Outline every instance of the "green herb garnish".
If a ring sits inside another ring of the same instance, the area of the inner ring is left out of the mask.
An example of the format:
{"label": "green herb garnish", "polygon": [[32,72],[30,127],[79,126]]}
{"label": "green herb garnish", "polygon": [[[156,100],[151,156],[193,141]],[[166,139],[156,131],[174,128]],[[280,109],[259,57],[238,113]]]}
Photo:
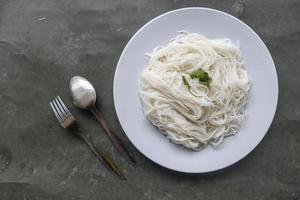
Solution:
{"label": "green herb garnish", "polygon": [[208,73],[203,70],[200,67],[199,69],[191,73],[190,76],[193,79],[198,79],[200,84],[201,84],[209,88],[210,84],[212,81],[211,77],[209,77]]}
{"label": "green herb garnish", "polygon": [[[192,79],[198,79],[199,83],[207,87],[208,89],[210,85],[210,84],[212,81],[211,77],[209,76],[207,72],[206,72],[200,68],[199,69],[195,71],[190,74],[189,74]],[[188,90],[193,96],[198,97],[202,97],[196,95],[191,91],[191,87],[185,76],[182,76],[183,83],[187,86]]]}
{"label": "green herb garnish", "polygon": [[202,96],[198,96],[194,94],[191,90],[191,87],[187,80],[185,76],[182,76],[182,78],[184,85],[186,85],[188,89],[188,90],[190,93],[191,94],[196,97],[200,97]]}
{"label": "green herb garnish", "polygon": [[185,85],[189,88],[187,89],[190,89],[190,86],[188,82],[185,77],[186,76],[182,76],[182,78],[184,85]]}

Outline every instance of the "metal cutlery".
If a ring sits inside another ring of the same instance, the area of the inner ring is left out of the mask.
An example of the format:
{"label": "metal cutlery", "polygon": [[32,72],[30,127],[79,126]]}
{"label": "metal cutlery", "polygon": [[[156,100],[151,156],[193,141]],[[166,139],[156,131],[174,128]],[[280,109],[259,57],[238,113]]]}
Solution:
{"label": "metal cutlery", "polygon": [[88,145],[91,150],[104,165],[104,166],[116,176],[123,180],[126,180],[126,178],[121,170],[115,163],[112,158],[105,154],[100,148],[95,145],[94,144],[87,134],[83,134],[80,130],[76,120],[69,110],[65,105],[62,100],[58,95],[51,103],[50,101],[50,105],[57,119],[62,127],[66,129],[73,129],[80,138]]}
{"label": "metal cutlery", "polygon": [[86,79],[82,77],[78,76],[74,76],[70,81],[70,89],[73,99],[74,104],[78,107],[82,109],[87,109],[91,111],[96,118],[100,123],[105,131],[105,132],[117,150],[124,156],[125,156],[130,163],[135,165],[136,161],[134,157],[121,139],[114,133],[112,131],[108,126],[105,120],[100,112],[96,107],[95,105],[96,101],[96,93],[94,88],[90,82]]}

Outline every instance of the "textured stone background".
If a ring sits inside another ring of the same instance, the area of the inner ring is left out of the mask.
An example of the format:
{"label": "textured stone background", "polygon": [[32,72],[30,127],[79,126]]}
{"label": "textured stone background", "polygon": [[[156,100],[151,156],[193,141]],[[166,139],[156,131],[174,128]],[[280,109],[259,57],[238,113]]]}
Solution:
{"label": "textured stone background", "polygon": [[[268,200],[274,199],[283,200],[300,200],[300,195],[300,39],[300,0],[246,0],[228,0],[224,1],[212,0],[201,1],[161,0],[118,0],[0,0],[0,166],[0,200],[44,200],[149,199],[165,200],[180,199],[198,199],[243,200],[247,199]],[[129,39],[143,24],[160,14],[170,10],[189,6],[199,6],[215,8],[229,13],[239,18],[252,27],[262,38],[270,50],[277,68],[279,78],[280,90],[278,109],[273,123],[267,135],[260,145],[250,155],[234,166],[220,173],[204,176],[176,173],[165,169],[155,164],[136,152],[139,163],[137,167],[131,166],[115,153],[97,122],[87,113],[72,109],[82,122],[83,127],[88,129],[99,143],[109,152],[113,154],[124,169],[129,181],[121,182],[112,177],[99,163],[82,142],[59,127],[49,109],[48,101],[59,93],[70,106],[71,102],[67,85],[70,78],[77,73],[89,78],[95,86],[99,97],[98,105],[102,110],[109,123],[115,131],[122,135],[121,129],[114,111],[112,95],[113,76],[118,57]]]}

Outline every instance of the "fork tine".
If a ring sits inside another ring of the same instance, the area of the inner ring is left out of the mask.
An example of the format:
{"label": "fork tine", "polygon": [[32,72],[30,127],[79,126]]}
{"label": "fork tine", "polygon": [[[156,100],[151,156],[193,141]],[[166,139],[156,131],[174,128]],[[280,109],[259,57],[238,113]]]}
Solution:
{"label": "fork tine", "polygon": [[67,114],[62,107],[60,102],[59,101],[57,97],[56,96],[55,101],[59,108],[61,112],[62,113],[64,118],[68,115]]}
{"label": "fork tine", "polygon": [[71,114],[69,110],[64,103],[60,97],[61,96],[57,96],[58,99],[61,105],[65,111],[68,115],[72,115]]}
{"label": "fork tine", "polygon": [[61,119],[62,121],[64,118],[64,116],[61,112],[57,105],[55,100],[52,101],[52,102],[57,112]]}
{"label": "fork tine", "polygon": [[56,110],[54,107],[52,102],[50,102],[50,107],[51,105],[52,110],[54,113],[58,121],[62,120],[61,119]]}

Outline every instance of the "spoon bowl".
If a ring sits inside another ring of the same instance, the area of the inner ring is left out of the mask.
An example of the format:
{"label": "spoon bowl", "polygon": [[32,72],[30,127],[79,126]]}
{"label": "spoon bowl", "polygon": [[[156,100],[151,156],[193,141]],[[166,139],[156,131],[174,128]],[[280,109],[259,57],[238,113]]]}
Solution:
{"label": "spoon bowl", "polygon": [[74,104],[78,107],[82,109],[89,109],[95,105],[96,101],[96,92],[94,88],[90,82],[86,79],[80,76],[74,76],[70,81],[69,88],[70,86],[71,96],[72,94]]}

